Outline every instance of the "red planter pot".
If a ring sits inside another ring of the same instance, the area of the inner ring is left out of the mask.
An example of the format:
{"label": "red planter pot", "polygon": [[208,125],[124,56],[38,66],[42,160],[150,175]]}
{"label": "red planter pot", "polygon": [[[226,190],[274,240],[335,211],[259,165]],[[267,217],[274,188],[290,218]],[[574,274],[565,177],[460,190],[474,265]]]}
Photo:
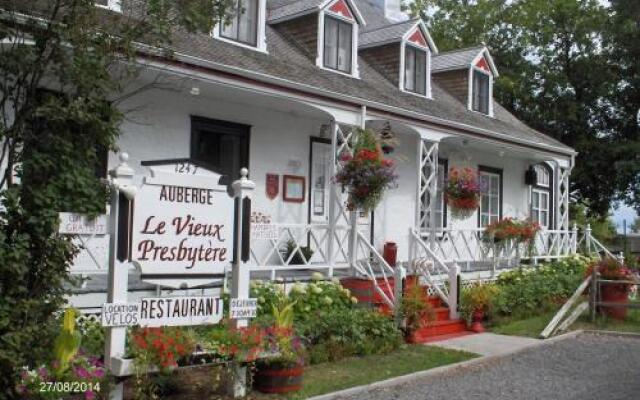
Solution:
{"label": "red planter pot", "polygon": [[[628,303],[628,288],[626,284],[603,284],[601,287],[601,301],[615,303],[624,304]],[[627,315],[627,307],[612,307],[600,306],[600,311],[611,318],[618,320],[625,320]]]}
{"label": "red planter pot", "polygon": [[480,333],[484,332],[485,330],[482,324],[483,318],[484,320],[484,311],[482,310],[475,310],[473,314],[473,321],[470,328],[473,332]]}
{"label": "red planter pot", "polygon": [[258,364],[254,379],[254,385],[255,389],[263,393],[287,393],[301,390],[303,378],[304,369],[302,365],[286,366],[276,365]]}

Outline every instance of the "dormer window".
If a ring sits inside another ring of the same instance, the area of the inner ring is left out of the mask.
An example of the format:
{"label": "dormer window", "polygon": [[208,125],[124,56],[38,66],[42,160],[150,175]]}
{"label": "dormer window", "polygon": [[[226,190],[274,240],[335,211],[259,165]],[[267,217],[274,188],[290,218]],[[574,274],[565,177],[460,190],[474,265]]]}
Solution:
{"label": "dormer window", "polygon": [[224,21],[220,21],[215,27],[213,31],[213,37],[219,40],[227,42],[243,47],[266,52],[265,22],[266,8],[266,0],[235,0],[228,12],[228,18]]}
{"label": "dormer window", "polygon": [[351,74],[352,69],[353,46],[353,24],[338,19],[325,14],[324,21],[324,58],[323,63],[324,67]]}
{"label": "dormer window", "polygon": [[224,38],[246,44],[252,46],[256,46],[257,42],[258,18],[258,0],[238,0],[234,9],[236,10],[228,22],[219,24],[219,35]]}
{"label": "dormer window", "polygon": [[364,25],[364,21],[351,0],[335,0],[324,3],[318,14],[318,36],[316,66],[354,77],[359,77],[357,60],[358,36],[359,25]]}
{"label": "dormer window", "polygon": [[405,53],[404,64],[405,62],[404,77],[404,89],[407,91],[423,95],[427,95],[427,51],[423,49],[407,44],[404,49]]}
{"label": "dormer window", "polygon": [[472,106],[472,110],[486,114],[490,113],[489,107],[490,99],[490,77],[488,73],[477,69],[473,70]]}

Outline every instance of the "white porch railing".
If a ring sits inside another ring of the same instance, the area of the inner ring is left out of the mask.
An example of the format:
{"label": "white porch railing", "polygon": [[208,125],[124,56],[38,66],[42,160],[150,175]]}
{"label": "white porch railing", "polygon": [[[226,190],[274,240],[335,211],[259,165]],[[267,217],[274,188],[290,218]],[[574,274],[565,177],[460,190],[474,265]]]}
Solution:
{"label": "white porch railing", "polygon": [[435,251],[431,249],[427,243],[422,239],[420,234],[416,230],[412,229],[411,234],[410,266],[414,272],[419,274],[427,283],[431,287],[435,294],[439,296],[444,302],[449,303],[449,288],[442,277],[448,277],[450,269],[445,260],[441,255],[444,249],[439,248]]}
{"label": "white porch railing", "polygon": [[375,290],[389,307],[394,308],[396,304],[396,298],[394,290],[394,282],[389,280],[394,276],[394,271],[366,237],[360,231],[356,231],[355,244],[355,252],[353,266],[356,271],[360,274],[373,282],[373,286]]}
{"label": "white porch railing", "polygon": [[[277,271],[306,270],[327,270],[327,277],[332,277],[335,269],[349,268],[349,253],[346,245],[349,234],[349,228],[338,226],[332,228],[327,224],[310,224],[278,223],[274,224],[277,235],[269,239],[253,239],[250,251],[251,257],[251,271],[269,271],[272,280],[276,278]],[[312,252],[309,258],[306,250],[307,246]]]}
{"label": "white porch railing", "polygon": [[444,264],[454,263],[491,262],[495,267],[506,262],[507,266],[512,266],[525,258],[535,262],[541,259],[551,259],[565,257],[576,252],[578,244],[577,240],[578,234],[577,229],[571,230],[542,230],[537,233],[532,243],[528,244],[516,244],[509,241],[498,244],[491,240],[482,228],[473,229],[445,229],[437,232],[436,240],[432,242],[434,247],[429,247],[431,232],[411,233],[420,245],[426,247],[441,259]]}

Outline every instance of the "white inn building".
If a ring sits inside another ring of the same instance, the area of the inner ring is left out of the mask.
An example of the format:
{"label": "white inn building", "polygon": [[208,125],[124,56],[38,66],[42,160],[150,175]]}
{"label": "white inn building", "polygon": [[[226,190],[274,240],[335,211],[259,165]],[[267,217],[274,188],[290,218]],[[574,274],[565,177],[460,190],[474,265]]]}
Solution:
{"label": "white inn building", "polygon": [[[154,85],[120,105],[127,114],[117,146],[130,157],[128,163],[139,178],[148,173],[144,161],[190,159],[237,180],[241,167],[249,168],[249,178],[256,183],[252,206],[253,222],[268,226],[266,236],[252,239],[250,267],[255,279],[305,279],[314,271],[329,277],[358,276],[369,279],[393,275],[393,270],[381,257],[385,242],[396,242],[398,263],[417,270],[435,284],[455,265],[464,273],[476,274],[515,265],[520,259],[531,261],[566,256],[576,251],[577,234],[568,224],[569,179],[576,152],[560,142],[525,125],[493,99],[493,85],[500,75],[488,48],[480,46],[441,53],[421,19],[407,19],[399,11],[398,0],[239,0],[243,12],[237,13],[229,25],[218,24],[210,35],[176,32],[170,57],[162,57],[150,50],[140,56],[141,74],[131,86]],[[397,163],[398,187],[388,191],[372,215],[354,214],[345,209],[346,194],[332,181],[339,155],[348,148],[353,127],[391,130],[398,143],[391,156]],[[452,219],[443,200],[442,185],[450,167],[471,167],[488,186],[477,211],[465,220]],[[498,253],[481,238],[485,225],[507,216],[538,221],[544,228],[537,238],[533,255],[513,250]],[[78,292],[77,305],[89,309],[103,303],[104,277],[98,275]],[[311,257],[286,257],[286,242],[297,248],[310,246]],[[114,12],[127,12],[128,0],[97,2]],[[132,278],[131,291],[145,295],[157,289]],[[119,163],[118,154],[109,154],[108,167],[113,170]]]}

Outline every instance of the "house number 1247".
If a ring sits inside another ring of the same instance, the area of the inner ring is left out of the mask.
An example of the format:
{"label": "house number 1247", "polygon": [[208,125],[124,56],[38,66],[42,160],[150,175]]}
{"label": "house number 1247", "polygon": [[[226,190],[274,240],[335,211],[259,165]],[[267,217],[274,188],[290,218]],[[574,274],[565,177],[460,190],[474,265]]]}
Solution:
{"label": "house number 1247", "polygon": [[196,174],[198,167],[198,166],[190,164],[191,163],[179,163],[181,164],[176,164],[175,168],[175,172],[177,173],[186,174]]}

